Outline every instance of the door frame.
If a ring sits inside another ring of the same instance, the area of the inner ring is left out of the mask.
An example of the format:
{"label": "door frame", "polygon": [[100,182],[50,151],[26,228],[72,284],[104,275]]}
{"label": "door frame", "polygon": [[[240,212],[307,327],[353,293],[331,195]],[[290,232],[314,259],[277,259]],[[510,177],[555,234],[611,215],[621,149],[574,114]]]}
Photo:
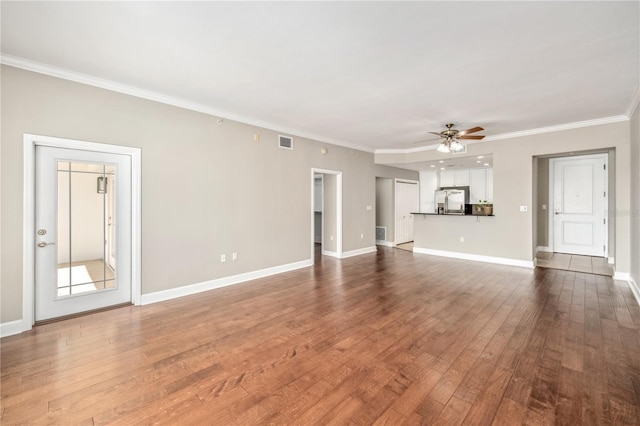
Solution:
{"label": "door frame", "polygon": [[[336,250],[335,257],[342,258],[343,248],[342,221],[343,210],[342,203],[342,172],[339,171],[315,168],[311,168],[311,180],[310,186],[311,190],[310,205],[310,223],[311,247],[310,258],[313,265],[315,262],[315,217],[314,207],[315,185],[315,174],[330,174],[336,176]],[[322,243],[324,248],[325,217],[326,217],[324,205],[324,187],[325,183],[323,178],[323,230]],[[332,255],[334,253],[325,253],[323,249],[323,254]]]}
{"label": "door frame", "polygon": [[[609,163],[609,157],[608,153],[599,153],[595,154],[578,155],[549,158],[549,172],[548,219],[548,246],[551,252],[555,252],[554,229],[554,192],[555,188],[554,181],[554,168],[557,161],[576,159],[603,159],[605,165],[607,169],[604,172],[604,186],[606,189],[606,195],[604,203],[606,211],[608,210],[610,190],[608,177]],[[604,244],[605,248],[603,257],[609,259],[609,223],[604,223]],[[605,219],[610,220],[605,214]]]}
{"label": "door frame", "polygon": [[24,134],[23,139],[23,295],[22,318],[22,331],[30,330],[35,322],[35,174],[36,170],[35,163],[36,146],[41,146],[126,155],[131,157],[131,257],[131,302],[135,305],[141,304],[141,149],[137,148],[83,141],[31,134]]}
{"label": "door frame", "polygon": [[[394,238],[393,245],[394,247],[398,245],[397,232],[397,201],[396,203],[398,188],[397,183],[417,184],[418,204],[418,212],[420,207],[420,182],[415,180],[406,179],[398,178],[394,178],[393,195],[393,204],[394,214],[393,218],[394,234]],[[413,214],[411,218],[413,221]]]}

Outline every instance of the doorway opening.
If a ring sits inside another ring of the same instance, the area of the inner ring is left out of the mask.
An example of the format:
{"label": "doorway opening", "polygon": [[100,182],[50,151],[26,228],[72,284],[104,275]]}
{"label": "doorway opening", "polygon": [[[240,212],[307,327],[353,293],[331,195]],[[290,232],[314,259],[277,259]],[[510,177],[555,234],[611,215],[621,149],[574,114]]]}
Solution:
{"label": "doorway opening", "polygon": [[343,253],[342,242],[342,172],[330,170],[311,168],[311,258],[314,262],[317,248],[321,255],[341,258]]}
{"label": "doorway opening", "polygon": [[606,275],[613,275],[613,253],[615,229],[615,217],[608,214],[615,202],[614,198],[615,154],[614,150],[561,154],[552,156],[534,157],[534,258],[537,266],[548,268]]}
{"label": "doorway opening", "polygon": [[73,315],[124,303],[140,304],[140,149],[35,135],[24,134],[24,191],[23,208],[24,220],[23,237],[23,308],[22,331],[29,330],[36,321]]}

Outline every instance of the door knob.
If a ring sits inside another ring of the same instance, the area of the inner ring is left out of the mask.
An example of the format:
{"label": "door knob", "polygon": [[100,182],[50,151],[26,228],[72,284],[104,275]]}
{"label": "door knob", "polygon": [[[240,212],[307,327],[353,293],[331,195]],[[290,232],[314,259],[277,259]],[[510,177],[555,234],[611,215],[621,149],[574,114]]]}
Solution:
{"label": "door knob", "polygon": [[42,241],[37,244],[38,247],[43,248],[49,245],[53,245],[56,243],[50,242],[52,243],[47,243]]}

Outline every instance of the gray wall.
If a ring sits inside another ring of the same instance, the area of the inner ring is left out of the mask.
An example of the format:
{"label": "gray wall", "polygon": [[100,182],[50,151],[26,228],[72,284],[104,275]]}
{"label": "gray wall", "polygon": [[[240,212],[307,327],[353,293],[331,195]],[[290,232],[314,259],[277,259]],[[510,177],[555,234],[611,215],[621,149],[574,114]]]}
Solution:
{"label": "gray wall", "polygon": [[[535,201],[533,191],[533,157],[582,151],[615,149],[615,171],[611,171],[614,177],[615,193],[609,195],[615,197],[615,208],[611,210],[611,215],[616,221],[615,238],[612,250],[615,254],[616,271],[629,273],[631,240],[630,215],[630,160],[630,123],[626,121],[514,138],[468,144],[468,156],[493,154],[494,184],[494,221],[491,226],[492,232],[489,239],[483,239],[483,234],[478,228],[471,228],[469,239],[478,243],[465,243],[463,251],[468,253],[523,260],[532,260],[534,251],[533,222],[531,207]],[[391,165],[445,158],[445,154],[433,150],[409,154],[375,154],[375,163]],[[440,247],[436,244],[432,249],[452,250],[450,243]],[[526,205],[530,207],[528,212],[519,212],[520,205]]]}
{"label": "gray wall", "polygon": [[[373,164],[373,154],[295,137],[293,151],[277,148],[278,132],[228,120],[217,126],[216,117],[2,65],[1,86],[1,187],[1,323],[22,318],[22,217],[23,134],[28,133],[142,148],[142,294],[149,293],[309,259],[311,248],[311,168],[343,171],[343,250],[348,251],[375,245],[375,210],[366,211],[366,206],[375,206],[375,176],[417,178],[417,173]],[[238,252],[238,261],[218,262],[221,253]],[[253,133],[260,133],[260,142],[253,142]],[[325,156],[320,153],[322,147],[329,149]]]}
{"label": "gray wall", "polygon": [[394,214],[394,179],[382,178],[378,177],[376,180],[376,226],[382,226],[387,228],[386,241],[393,242],[395,225]]}
{"label": "gray wall", "polygon": [[633,280],[640,286],[640,107],[636,107],[635,113],[632,115],[631,122],[630,136],[631,146],[631,246],[631,264],[630,273]]}

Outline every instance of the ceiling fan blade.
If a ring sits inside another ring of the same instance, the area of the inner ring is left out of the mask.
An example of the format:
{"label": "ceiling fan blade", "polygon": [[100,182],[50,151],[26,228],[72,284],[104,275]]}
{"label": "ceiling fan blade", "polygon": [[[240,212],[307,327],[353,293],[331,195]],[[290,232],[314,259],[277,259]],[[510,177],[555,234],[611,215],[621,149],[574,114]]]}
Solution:
{"label": "ceiling fan blade", "polygon": [[441,133],[433,132],[428,132],[428,133],[440,136],[440,137],[444,137],[443,136]]}
{"label": "ceiling fan blade", "polygon": [[484,130],[482,127],[476,127],[463,131],[459,132],[458,135],[465,135],[471,133],[473,133]]}
{"label": "ceiling fan blade", "polygon": [[480,140],[484,138],[486,136],[476,135],[472,135],[468,136],[464,135],[462,136],[458,136],[458,139],[463,139],[476,140]]}

